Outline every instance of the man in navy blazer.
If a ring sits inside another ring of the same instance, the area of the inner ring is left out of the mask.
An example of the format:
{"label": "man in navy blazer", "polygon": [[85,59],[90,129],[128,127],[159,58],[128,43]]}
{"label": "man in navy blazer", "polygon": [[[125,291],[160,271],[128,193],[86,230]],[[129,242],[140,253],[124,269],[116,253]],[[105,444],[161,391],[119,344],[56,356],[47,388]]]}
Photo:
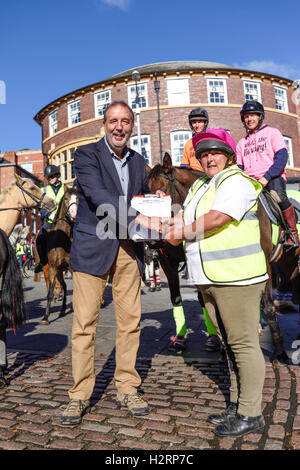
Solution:
{"label": "man in navy blazer", "polygon": [[115,380],[117,391],[117,405],[128,408],[132,415],[141,415],[149,412],[147,403],[136,390],[142,381],[135,368],[136,356],[139,345],[141,309],[141,276],[143,260],[143,244],[134,242],[128,238],[128,226],[144,217],[130,209],[130,202],[133,195],[140,195],[150,192],[147,183],[145,158],[126,146],[132,132],[134,121],[134,114],[126,102],[118,101],[111,104],[106,110],[104,115],[105,137],[99,141],[78,148],[75,154],[75,170],[77,178],[79,205],[74,230],[70,261],[70,267],[73,271],[73,302],[74,314],[72,334],[72,368],[74,385],[69,391],[70,402],[61,417],[61,424],[79,424],[84,413],[90,411],[90,399],[95,384],[94,361],[94,346],[101,302],[108,277],[110,275],[116,318],[116,359]]}

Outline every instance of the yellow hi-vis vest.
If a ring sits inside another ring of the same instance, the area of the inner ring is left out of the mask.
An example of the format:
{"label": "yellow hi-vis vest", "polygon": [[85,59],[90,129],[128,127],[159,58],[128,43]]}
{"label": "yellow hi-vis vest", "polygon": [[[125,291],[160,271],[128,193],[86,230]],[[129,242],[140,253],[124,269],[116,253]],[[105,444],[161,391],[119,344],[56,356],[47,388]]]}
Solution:
{"label": "yellow hi-vis vest", "polygon": [[56,201],[57,205],[56,209],[53,211],[51,213],[49,217],[48,219],[47,217],[47,222],[52,223],[58,210],[58,206],[60,202],[64,195],[64,187],[61,183],[61,185],[57,194],[56,195],[51,185],[47,185],[46,188],[46,195],[52,198]]}
{"label": "yellow hi-vis vest", "polygon": [[[299,207],[300,201],[300,191],[294,190],[287,190],[286,192],[288,197],[290,201],[293,206],[298,203],[298,207]],[[273,245],[276,245],[278,241],[279,231],[279,226],[273,223],[272,224],[272,241]],[[299,238],[300,236],[300,223],[297,223],[296,225],[298,232]]]}
{"label": "yellow hi-vis vest", "polygon": [[[240,281],[250,281],[255,278],[265,275],[267,271],[265,257],[260,244],[260,235],[259,224],[257,214],[257,202],[247,211],[241,221],[230,221],[213,234],[199,240],[199,252],[204,273],[209,280],[214,283],[232,283]],[[257,198],[262,189],[262,185],[257,181],[244,174],[235,164],[229,168],[224,170],[218,174],[198,202],[195,214],[195,219],[209,212],[215,197],[215,193],[225,179],[236,174],[239,174],[246,178],[253,184]],[[208,179],[206,178],[200,178],[191,186],[191,193],[185,207]],[[240,197],[237,193],[236,197]]]}
{"label": "yellow hi-vis vest", "polygon": [[19,243],[17,241],[16,246],[16,255],[18,256],[20,255],[24,255],[25,254],[23,246]]}

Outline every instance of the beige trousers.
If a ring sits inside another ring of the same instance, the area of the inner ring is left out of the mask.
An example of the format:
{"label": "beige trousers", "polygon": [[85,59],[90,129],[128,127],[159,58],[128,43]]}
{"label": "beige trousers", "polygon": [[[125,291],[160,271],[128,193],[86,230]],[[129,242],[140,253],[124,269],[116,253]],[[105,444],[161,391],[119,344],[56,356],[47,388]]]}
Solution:
{"label": "beige trousers", "polygon": [[109,274],[112,282],[112,290],[116,320],[116,367],[114,375],[116,386],[119,392],[124,394],[134,392],[141,382],[140,377],[135,368],[137,353],[139,347],[140,331],[139,325],[141,316],[141,279],[132,244],[129,240],[122,240],[114,263],[109,272],[102,276],[94,276],[89,274],[73,271],[73,306],[74,312],[72,334],[72,368],[74,385],[69,391],[70,398],[86,400],[91,397],[95,383],[94,359],[95,353],[95,341],[101,301]]}
{"label": "beige trousers", "polygon": [[227,345],[226,350],[230,373],[230,401],[238,404],[238,411],[241,415],[253,417],[261,415],[261,404],[265,373],[265,361],[260,347],[258,331],[260,315],[260,300],[265,286],[265,282],[246,286],[219,286],[213,285],[197,286],[202,294],[207,312],[216,328],[219,335]]}

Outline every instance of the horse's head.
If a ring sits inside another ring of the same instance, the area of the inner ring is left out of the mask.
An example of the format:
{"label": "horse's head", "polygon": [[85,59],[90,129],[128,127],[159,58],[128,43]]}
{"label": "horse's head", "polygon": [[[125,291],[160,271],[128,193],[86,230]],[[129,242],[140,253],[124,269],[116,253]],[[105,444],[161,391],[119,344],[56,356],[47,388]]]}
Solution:
{"label": "horse's head", "polygon": [[71,222],[75,222],[76,216],[77,215],[78,201],[77,189],[75,188],[69,187],[65,188],[64,200],[64,204],[66,212],[67,217],[69,218]]}
{"label": "horse's head", "polygon": [[25,207],[37,207],[40,209],[44,209],[51,212],[56,208],[56,202],[51,198],[44,193],[42,189],[35,185],[30,179],[26,179],[21,177],[15,173],[16,186],[19,190],[19,204]]}
{"label": "horse's head", "polygon": [[148,185],[151,191],[154,192],[160,190],[166,194],[170,194],[172,199],[172,203],[182,205],[190,187],[194,181],[203,175],[203,173],[188,168],[180,167],[173,167],[170,155],[166,152],[163,159],[163,164],[156,164],[148,174]]}
{"label": "horse's head", "polygon": [[163,159],[163,164],[158,164],[153,167],[148,173],[148,185],[152,192],[154,192],[157,190],[163,190],[166,194],[170,194],[171,179],[172,169],[172,161],[170,155],[166,152]]}

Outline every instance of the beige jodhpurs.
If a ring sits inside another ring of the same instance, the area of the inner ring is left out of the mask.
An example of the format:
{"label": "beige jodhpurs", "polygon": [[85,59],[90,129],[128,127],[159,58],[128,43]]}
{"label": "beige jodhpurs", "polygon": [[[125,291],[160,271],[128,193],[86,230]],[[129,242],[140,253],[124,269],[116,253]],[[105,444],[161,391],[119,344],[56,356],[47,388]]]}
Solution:
{"label": "beige jodhpurs", "polygon": [[265,287],[265,281],[257,284],[243,286],[197,285],[202,294],[207,312],[223,342],[228,344],[226,351],[230,374],[230,402],[238,404],[238,413],[245,416],[255,417],[261,415],[262,393],[265,375],[265,361],[260,347],[258,331],[260,315],[260,300]]}
{"label": "beige jodhpurs", "polygon": [[73,306],[74,312],[72,334],[72,367],[74,386],[68,391],[71,399],[87,400],[91,397],[95,383],[94,359],[95,353],[95,340],[101,303],[108,276],[110,275],[116,320],[116,367],[114,376],[117,389],[121,393],[125,394],[135,392],[141,381],[140,377],[135,368],[137,353],[139,347],[141,308],[141,278],[131,241],[122,240],[114,263],[109,272],[102,276],[94,276],[89,274],[73,271]]}

